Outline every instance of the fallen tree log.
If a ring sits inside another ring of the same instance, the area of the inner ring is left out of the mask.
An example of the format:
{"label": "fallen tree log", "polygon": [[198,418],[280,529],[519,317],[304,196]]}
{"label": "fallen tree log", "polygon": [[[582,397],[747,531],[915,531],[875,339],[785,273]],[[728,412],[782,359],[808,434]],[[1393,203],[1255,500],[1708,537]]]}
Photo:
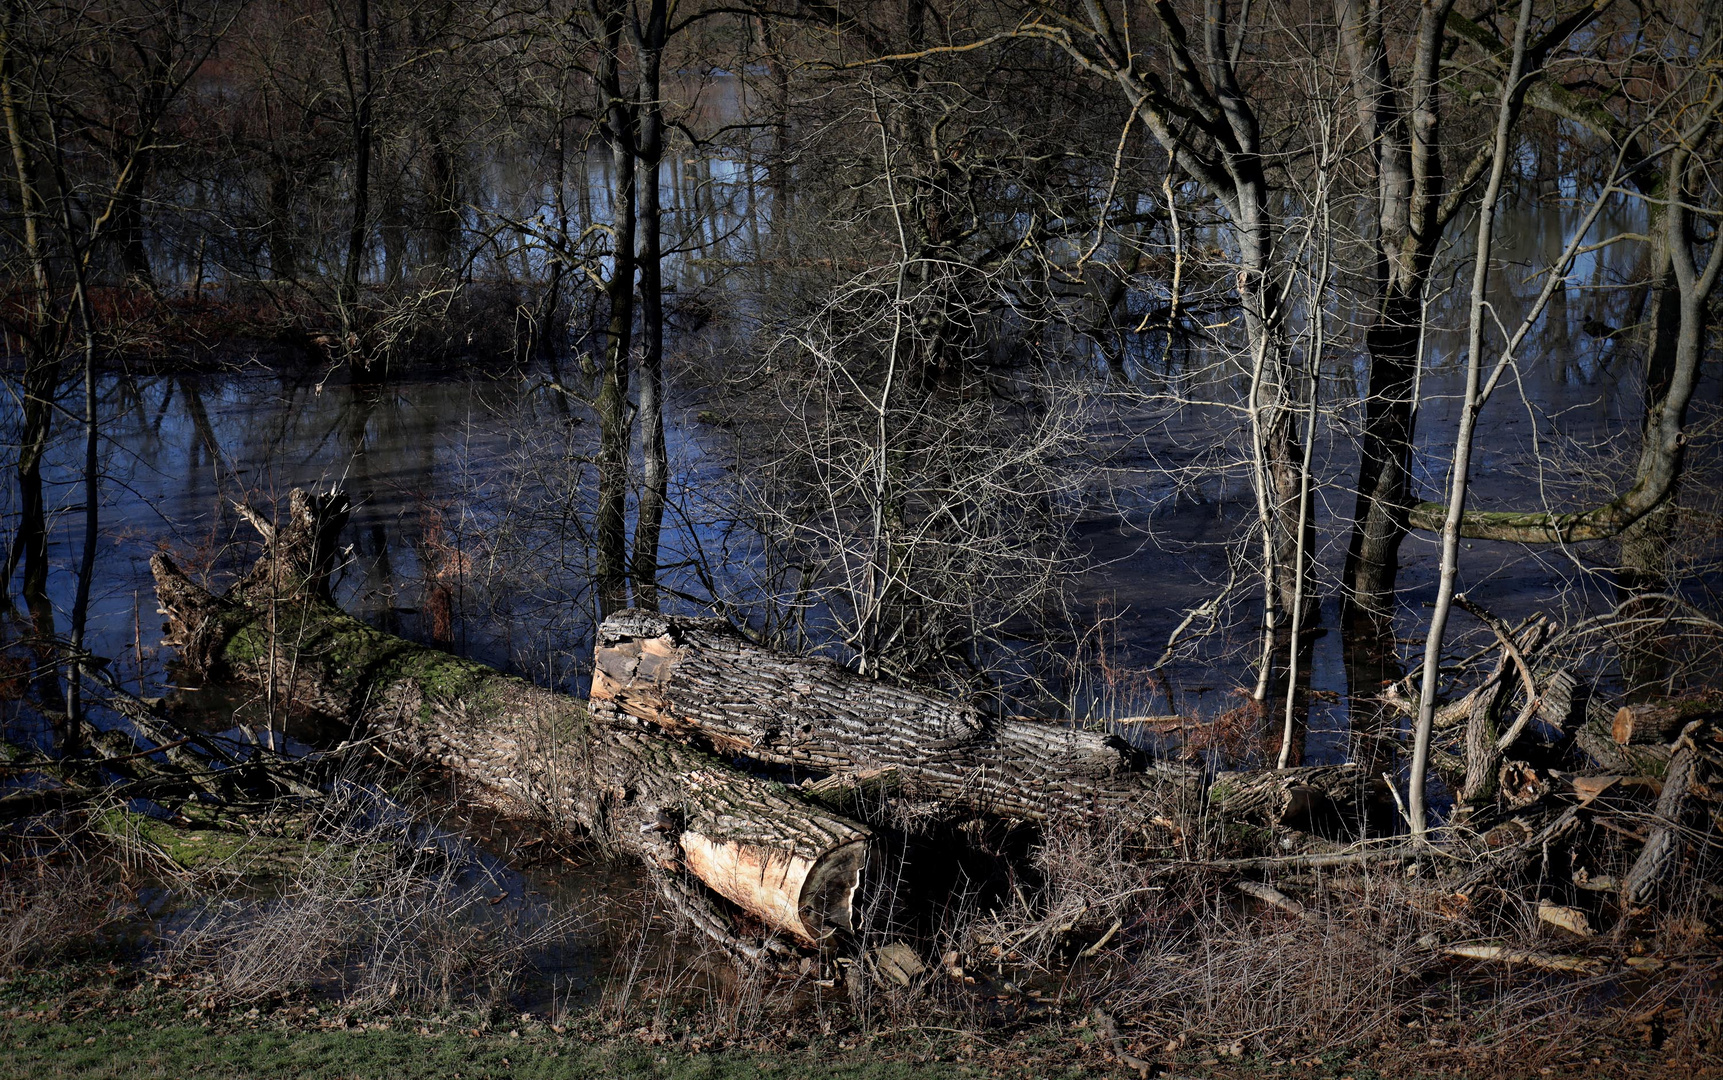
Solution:
{"label": "fallen tree log", "polygon": [[[1659,896],[1690,844],[1689,816],[1700,789],[1708,791],[1719,770],[1717,750],[1723,746],[1723,736],[1704,719],[1689,720],[1677,738],[1656,807],[1654,821],[1640,853],[1625,877],[1621,892],[1623,904],[1633,907],[1649,904]],[[1709,829],[1698,829],[1696,835],[1707,836]]]}
{"label": "fallen tree log", "polygon": [[1614,714],[1611,725],[1611,735],[1616,744],[1625,745],[1671,742],[1690,721],[1701,719],[1712,720],[1723,718],[1723,704],[1712,696],[1663,702],[1624,705]]}
{"label": "fallen tree log", "polygon": [[1038,822],[1060,817],[1144,827],[1176,828],[1193,819],[1212,795],[1225,797],[1225,815],[1275,823],[1321,808],[1351,816],[1377,787],[1352,764],[1226,775],[1210,790],[1200,764],[1154,762],[1118,737],[1057,723],[989,716],[972,706],[935,693],[871,681],[830,660],[781,654],[752,642],[723,620],[627,611],[608,617],[598,630],[591,698],[594,711],[633,716],[724,754],[831,775],[815,787],[847,789],[846,777],[951,809]]}
{"label": "fallen tree log", "polygon": [[[852,904],[868,854],[869,830],[699,751],[644,730],[596,724],[582,702],[476,663],[381,632],[344,613],[329,600],[326,578],[347,504],[343,496],[312,497],[295,490],[286,522],[272,526],[254,511],[246,514],[265,536],[267,551],[249,576],[220,598],[191,581],[164,553],[151,559],[169,642],[179,648],[182,663],[195,672],[229,675],[268,688],[274,697],[339,721],[372,738],[391,754],[446,766],[496,804],[583,827],[655,869],[681,869],[765,923],[811,943],[852,927]],[[721,939],[708,914],[699,924]],[[684,908],[689,896],[681,889],[672,900]]]}
{"label": "fallen tree log", "polygon": [[1356,762],[1334,766],[1309,766],[1263,771],[1218,773],[1209,789],[1210,805],[1227,819],[1271,825],[1295,825],[1306,829],[1325,813],[1351,819],[1362,812],[1362,804],[1375,795],[1386,795],[1386,783],[1365,773]]}
{"label": "fallen tree log", "polygon": [[723,620],[629,611],[610,616],[599,628],[591,697],[593,710],[647,720],[665,732],[768,765],[795,767],[833,776],[889,774],[902,797],[963,811],[1040,822],[1054,817],[1103,818],[1137,824],[1186,818],[1201,800],[1201,768],[1153,765],[1120,739],[1051,723],[989,717],[968,704],[935,694],[869,680],[830,660],[784,655],[752,643]]}

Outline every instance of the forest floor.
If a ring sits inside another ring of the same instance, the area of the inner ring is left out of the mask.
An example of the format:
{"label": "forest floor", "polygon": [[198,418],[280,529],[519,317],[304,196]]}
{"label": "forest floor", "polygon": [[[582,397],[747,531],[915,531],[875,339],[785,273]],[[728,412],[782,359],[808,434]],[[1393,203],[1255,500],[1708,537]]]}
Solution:
{"label": "forest floor", "polygon": [[544,1016],[458,1013],[429,1016],[348,1015],[335,1006],[286,1001],[264,1009],[203,1009],[184,992],[132,967],[93,959],[0,981],[0,1078],[232,1078],[236,1080],[381,1078],[479,1080],[619,1077],[631,1080],[959,1080],[963,1078],[1153,1077],[1231,1080],[1253,1077],[1353,1080],[1549,1077],[1627,1078],[1723,1077],[1723,1061],[1672,1059],[1652,1047],[1626,1040],[1587,1049],[1590,1056],[1532,1068],[1502,1054],[1481,1057],[1437,1049],[1423,1030],[1371,1048],[1344,1048],[1289,1061],[1246,1056],[1225,1062],[1188,1053],[1150,1064],[1146,1073],[1110,1060],[1088,1019],[985,1032],[927,1027],[727,1044],[720,1035],[658,1032],[592,1011],[564,1015],[554,1027]]}

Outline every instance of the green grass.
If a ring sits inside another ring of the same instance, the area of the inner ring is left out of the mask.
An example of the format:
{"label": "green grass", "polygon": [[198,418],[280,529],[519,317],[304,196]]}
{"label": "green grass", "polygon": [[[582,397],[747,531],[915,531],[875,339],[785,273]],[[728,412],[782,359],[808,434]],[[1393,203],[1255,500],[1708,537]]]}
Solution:
{"label": "green grass", "polygon": [[139,981],[122,969],[88,961],[0,981],[0,1079],[173,1080],[192,1077],[225,1080],[418,1080],[553,1080],[612,1077],[628,1080],[955,1080],[993,1076],[1077,1077],[1099,1075],[1073,1061],[1074,1045],[1013,1057],[1010,1067],[954,1060],[964,1047],[958,1038],[909,1034],[873,1043],[858,1038],[821,1040],[819,1045],[770,1052],[734,1047],[698,1052],[668,1044],[652,1045],[586,1014],[571,1020],[572,1027],[560,1033],[542,1021],[487,1023],[477,1017],[347,1017],[328,1011],[313,1016],[308,1001],[255,1015],[220,1008],[202,1012],[195,993]]}
{"label": "green grass", "polygon": [[955,1064],[920,1065],[859,1055],[836,1058],[804,1051],[772,1054],[728,1050],[700,1054],[622,1043],[595,1044],[546,1032],[511,1038],[505,1033],[437,1032],[427,1036],[411,1030],[294,1029],[263,1022],[253,1028],[224,1024],[205,1028],[191,1021],[158,1026],[148,1018],[85,1016],[73,1022],[0,1019],[0,1076],[24,1078],[218,1078],[332,1080],[360,1077],[477,1080],[508,1077],[523,1080],[611,1077],[646,1080],[739,1080],[757,1078],[841,1078],[845,1080],[941,1080],[988,1075],[986,1071]]}
{"label": "green grass", "polygon": [[[588,1012],[571,1016],[565,1031],[517,1014],[457,1014],[439,1018],[344,1014],[338,1005],[303,998],[255,1013],[215,1006],[192,985],[160,986],[136,972],[89,956],[83,962],[0,978],[0,1080],[181,1080],[553,1080],[615,1077],[623,1080],[910,1080],[1136,1078],[1136,1072],[1108,1059],[1093,1030],[1079,1023],[972,1032],[916,1027],[866,1036],[853,1031],[797,1039],[785,1029],[786,1048],[764,1050],[756,1043],[701,1050],[676,1037],[654,1045],[641,1030]],[[1543,1080],[1544,1076],[1585,1080],[1685,1080],[1723,1076],[1714,1059],[1680,1060],[1627,1040],[1601,1051],[1610,1059],[1593,1064],[1578,1055],[1548,1070],[1498,1054],[1433,1060],[1418,1035],[1405,1045],[1374,1051],[1340,1047],[1296,1060],[1213,1060],[1196,1050],[1156,1064],[1168,1080],[1503,1080]],[[722,1038],[725,1026],[710,1017],[671,1017],[670,1029]]]}

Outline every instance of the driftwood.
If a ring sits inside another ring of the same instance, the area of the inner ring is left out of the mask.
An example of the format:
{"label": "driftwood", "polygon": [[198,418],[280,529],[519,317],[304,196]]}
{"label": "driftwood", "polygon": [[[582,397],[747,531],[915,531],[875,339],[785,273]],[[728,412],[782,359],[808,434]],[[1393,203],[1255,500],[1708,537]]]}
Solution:
{"label": "driftwood", "polygon": [[[589,829],[654,868],[684,871],[772,927],[813,943],[851,927],[851,905],[868,852],[869,830],[766,781],[736,771],[710,755],[639,729],[595,723],[582,702],[460,658],[377,631],[329,602],[325,575],[347,501],[338,495],[317,498],[295,491],[286,521],[273,528],[256,513],[247,513],[270,543],[258,566],[225,597],[216,597],[187,578],[165,554],[151,559],[170,643],[179,647],[182,663],[199,672],[221,672],[267,688],[276,697],[362,730],[389,754],[446,766],[490,801]],[[724,939],[716,909],[694,920]],[[681,909],[696,895],[680,891],[673,899]]]}
{"label": "driftwood", "polygon": [[889,776],[893,791],[912,801],[930,802],[951,810],[1039,822],[1054,818],[1117,822],[1134,827],[1167,826],[1189,818],[1204,797],[1200,767],[1154,763],[1117,737],[1048,722],[994,717],[940,694],[870,681],[829,660],[784,655],[755,644],[723,621],[629,611],[610,616],[599,628],[591,697],[594,713],[629,714],[676,736],[767,765],[793,767],[828,776],[831,783]]}
{"label": "driftwood", "polygon": [[1515,966],[1528,966],[1556,972],[1583,975],[1594,975],[1604,971],[1605,963],[1597,958],[1550,953],[1498,944],[1486,943],[1449,946],[1443,950],[1448,956]]}

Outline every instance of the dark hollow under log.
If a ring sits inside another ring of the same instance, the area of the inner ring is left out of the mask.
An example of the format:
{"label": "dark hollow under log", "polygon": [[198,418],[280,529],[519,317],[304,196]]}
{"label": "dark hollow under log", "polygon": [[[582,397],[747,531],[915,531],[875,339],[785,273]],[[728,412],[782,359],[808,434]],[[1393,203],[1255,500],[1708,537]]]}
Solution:
{"label": "dark hollow under log", "polygon": [[273,699],[321,713],[375,739],[391,755],[444,765],[506,809],[531,811],[553,821],[577,824],[653,867],[684,871],[769,925],[812,943],[852,926],[852,905],[869,849],[869,830],[781,787],[737,771],[707,754],[644,729],[596,723],[582,702],[486,667],[373,629],[329,602],[323,580],[327,550],[347,507],[344,498],[315,499],[295,491],[288,524],[262,530],[272,542],[255,570],[225,597],[216,597],[187,578],[166,554],[151,559],[168,636],[191,670],[232,676],[268,689]]}

